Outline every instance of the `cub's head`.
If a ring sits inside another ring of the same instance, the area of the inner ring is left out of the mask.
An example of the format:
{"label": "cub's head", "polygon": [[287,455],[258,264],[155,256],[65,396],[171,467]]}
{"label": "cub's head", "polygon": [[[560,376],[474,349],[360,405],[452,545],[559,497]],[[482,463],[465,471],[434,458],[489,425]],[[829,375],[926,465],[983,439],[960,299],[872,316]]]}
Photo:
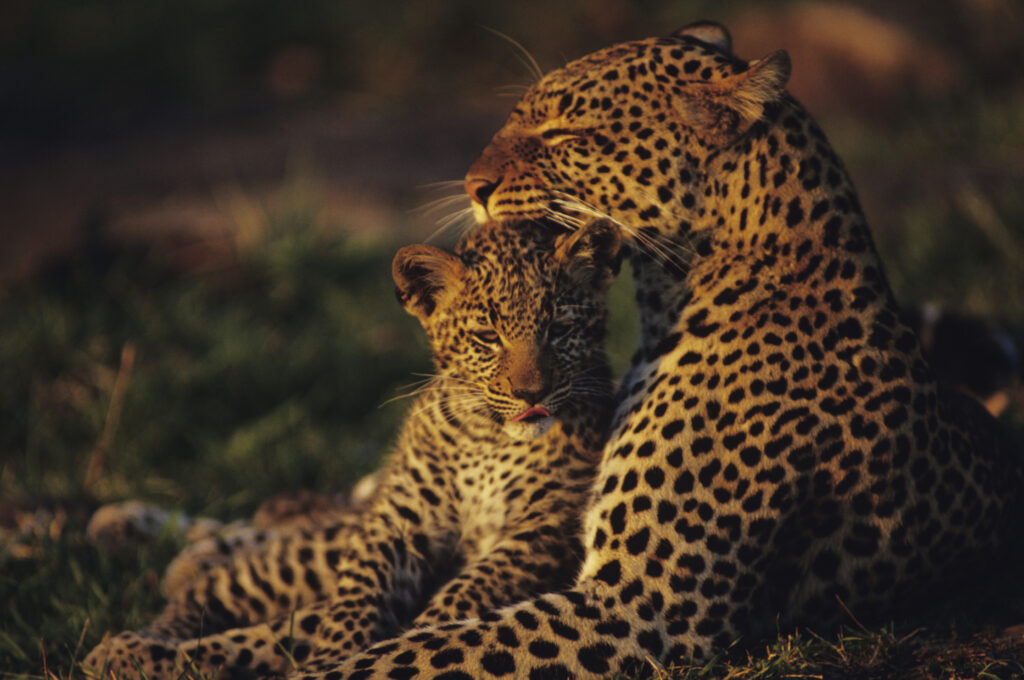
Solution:
{"label": "cub's head", "polygon": [[781,100],[790,70],[789,57],[781,51],[750,63],[732,56],[729,36],[720,25],[705,22],[687,27],[670,36],[620,44],[595,52],[547,75],[529,89],[466,176],[465,186],[478,221],[549,218],[570,225],[592,216],[609,217],[633,234],[649,226],[685,233],[707,218],[706,199],[720,178],[706,175],[705,162],[711,155],[736,144],[763,117],[768,107]]}
{"label": "cub's head", "polygon": [[603,346],[606,314],[605,293],[618,268],[620,239],[617,228],[598,220],[568,234],[555,235],[550,225],[528,223],[486,224],[466,236],[454,254],[428,245],[407,246],[398,252],[392,266],[398,297],[405,309],[420,320],[430,340],[437,373],[456,397],[453,411],[484,412],[515,438],[526,439],[542,435],[560,415],[581,411],[586,403],[609,398],[609,377]]}

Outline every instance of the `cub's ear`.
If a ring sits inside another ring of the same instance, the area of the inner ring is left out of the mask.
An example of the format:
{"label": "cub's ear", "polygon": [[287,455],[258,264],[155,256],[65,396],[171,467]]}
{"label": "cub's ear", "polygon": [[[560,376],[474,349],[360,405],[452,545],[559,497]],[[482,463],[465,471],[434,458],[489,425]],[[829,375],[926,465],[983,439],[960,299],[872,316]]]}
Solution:
{"label": "cub's ear", "polygon": [[555,262],[579,286],[592,286],[600,290],[606,289],[618,273],[621,262],[621,236],[619,228],[608,220],[593,220],[568,235],[558,237],[554,254]]}
{"label": "cub's ear", "polygon": [[732,54],[732,41],[728,30],[722,25],[716,22],[703,20],[691,23],[673,32],[672,36],[677,37],[694,39],[727,53]]}
{"label": "cub's ear", "polygon": [[691,123],[705,131],[711,142],[720,145],[728,143],[745,132],[764,115],[766,106],[781,99],[791,71],[791,62],[787,51],[779,50],[762,59],[749,62],[747,69],[720,81],[707,83],[695,82],[687,90],[683,106],[685,115]]}
{"label": "cub's ear", "polygon": [[413,245],[400,248],[393,261],[392,272],[398,300],[408,312],[424,322],[430,317],[444,297],[455,290],[455,285],[461,281],[465,272],[465,266],[457,256],[435,247],[424,245]]}

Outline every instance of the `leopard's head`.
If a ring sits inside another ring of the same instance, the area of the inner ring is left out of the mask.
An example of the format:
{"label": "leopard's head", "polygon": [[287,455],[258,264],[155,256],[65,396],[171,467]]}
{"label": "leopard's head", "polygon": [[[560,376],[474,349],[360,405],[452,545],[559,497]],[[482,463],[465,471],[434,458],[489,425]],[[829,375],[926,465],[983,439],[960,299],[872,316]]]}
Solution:
{"label": "leopard's head", "polygon": [[600,220],[569,234],[558,234],[550,227],[530,223],[488,224],[467,235],[454,254],[426,244],[401,248],[392,265],[397,294],[405,309],[420,320],[429,338],[437,374],[453,397],[453,412],[484,412],[517,440],[543,435],[560,416],[579,411],[588,400],[609,398],[609,376],[603,348],[606,313],[604,294],[617,269],[620,240],[617,228]]}
{"label": "leopard's head", "polygon": [[466,176],[465,187],[472,200],[476,219],[481,223],[494,220],[550,218],[571,226],[589,217],[602,216],[614,220],[628,235],[642,239],[645,227],[684,234],[706,224],[705,201],[717,178],[707,173],[707,158],[739,143],[772,105],[781,99],[790,70],[789,58],[783,50],[751,63],[734,57],[726,29],[707,22],[687,27],[668,37],[628,42],[597,51],[545,76],[529,89]]}

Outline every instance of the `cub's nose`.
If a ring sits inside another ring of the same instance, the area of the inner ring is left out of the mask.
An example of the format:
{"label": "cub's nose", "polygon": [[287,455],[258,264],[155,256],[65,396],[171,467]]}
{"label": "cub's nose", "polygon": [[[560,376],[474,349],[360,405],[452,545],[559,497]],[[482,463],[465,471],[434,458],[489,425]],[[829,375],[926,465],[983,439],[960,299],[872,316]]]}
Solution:
{"label": "cub's nose", "polygon": [[500,183],[500,180],[496,182],[487,179],[472,177],[467,177],[464,184],[466,193],[476,202],[486,207],[488,199],[494,192]]}
{"label": "cub's nose", "polygon": [[542,397],[543,397],[547,394],[547,390],[515,390],[512,394],[516,397],[531,405],[539,403]]}

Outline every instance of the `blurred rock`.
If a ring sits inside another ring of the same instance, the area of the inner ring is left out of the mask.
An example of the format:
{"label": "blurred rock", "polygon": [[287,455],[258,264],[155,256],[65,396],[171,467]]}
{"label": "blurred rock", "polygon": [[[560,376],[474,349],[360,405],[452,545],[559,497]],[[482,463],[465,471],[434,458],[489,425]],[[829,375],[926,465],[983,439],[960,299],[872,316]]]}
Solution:
{"label": "blurred rock", "polygon": [[62,537],[69,521],[79,526],[94,508],[88,501],[44,496],[26,496],[17,498],[0,500],[0,564],[9,559],[27,559],[39,557],[41,543],[45,541],[57,541]]}

